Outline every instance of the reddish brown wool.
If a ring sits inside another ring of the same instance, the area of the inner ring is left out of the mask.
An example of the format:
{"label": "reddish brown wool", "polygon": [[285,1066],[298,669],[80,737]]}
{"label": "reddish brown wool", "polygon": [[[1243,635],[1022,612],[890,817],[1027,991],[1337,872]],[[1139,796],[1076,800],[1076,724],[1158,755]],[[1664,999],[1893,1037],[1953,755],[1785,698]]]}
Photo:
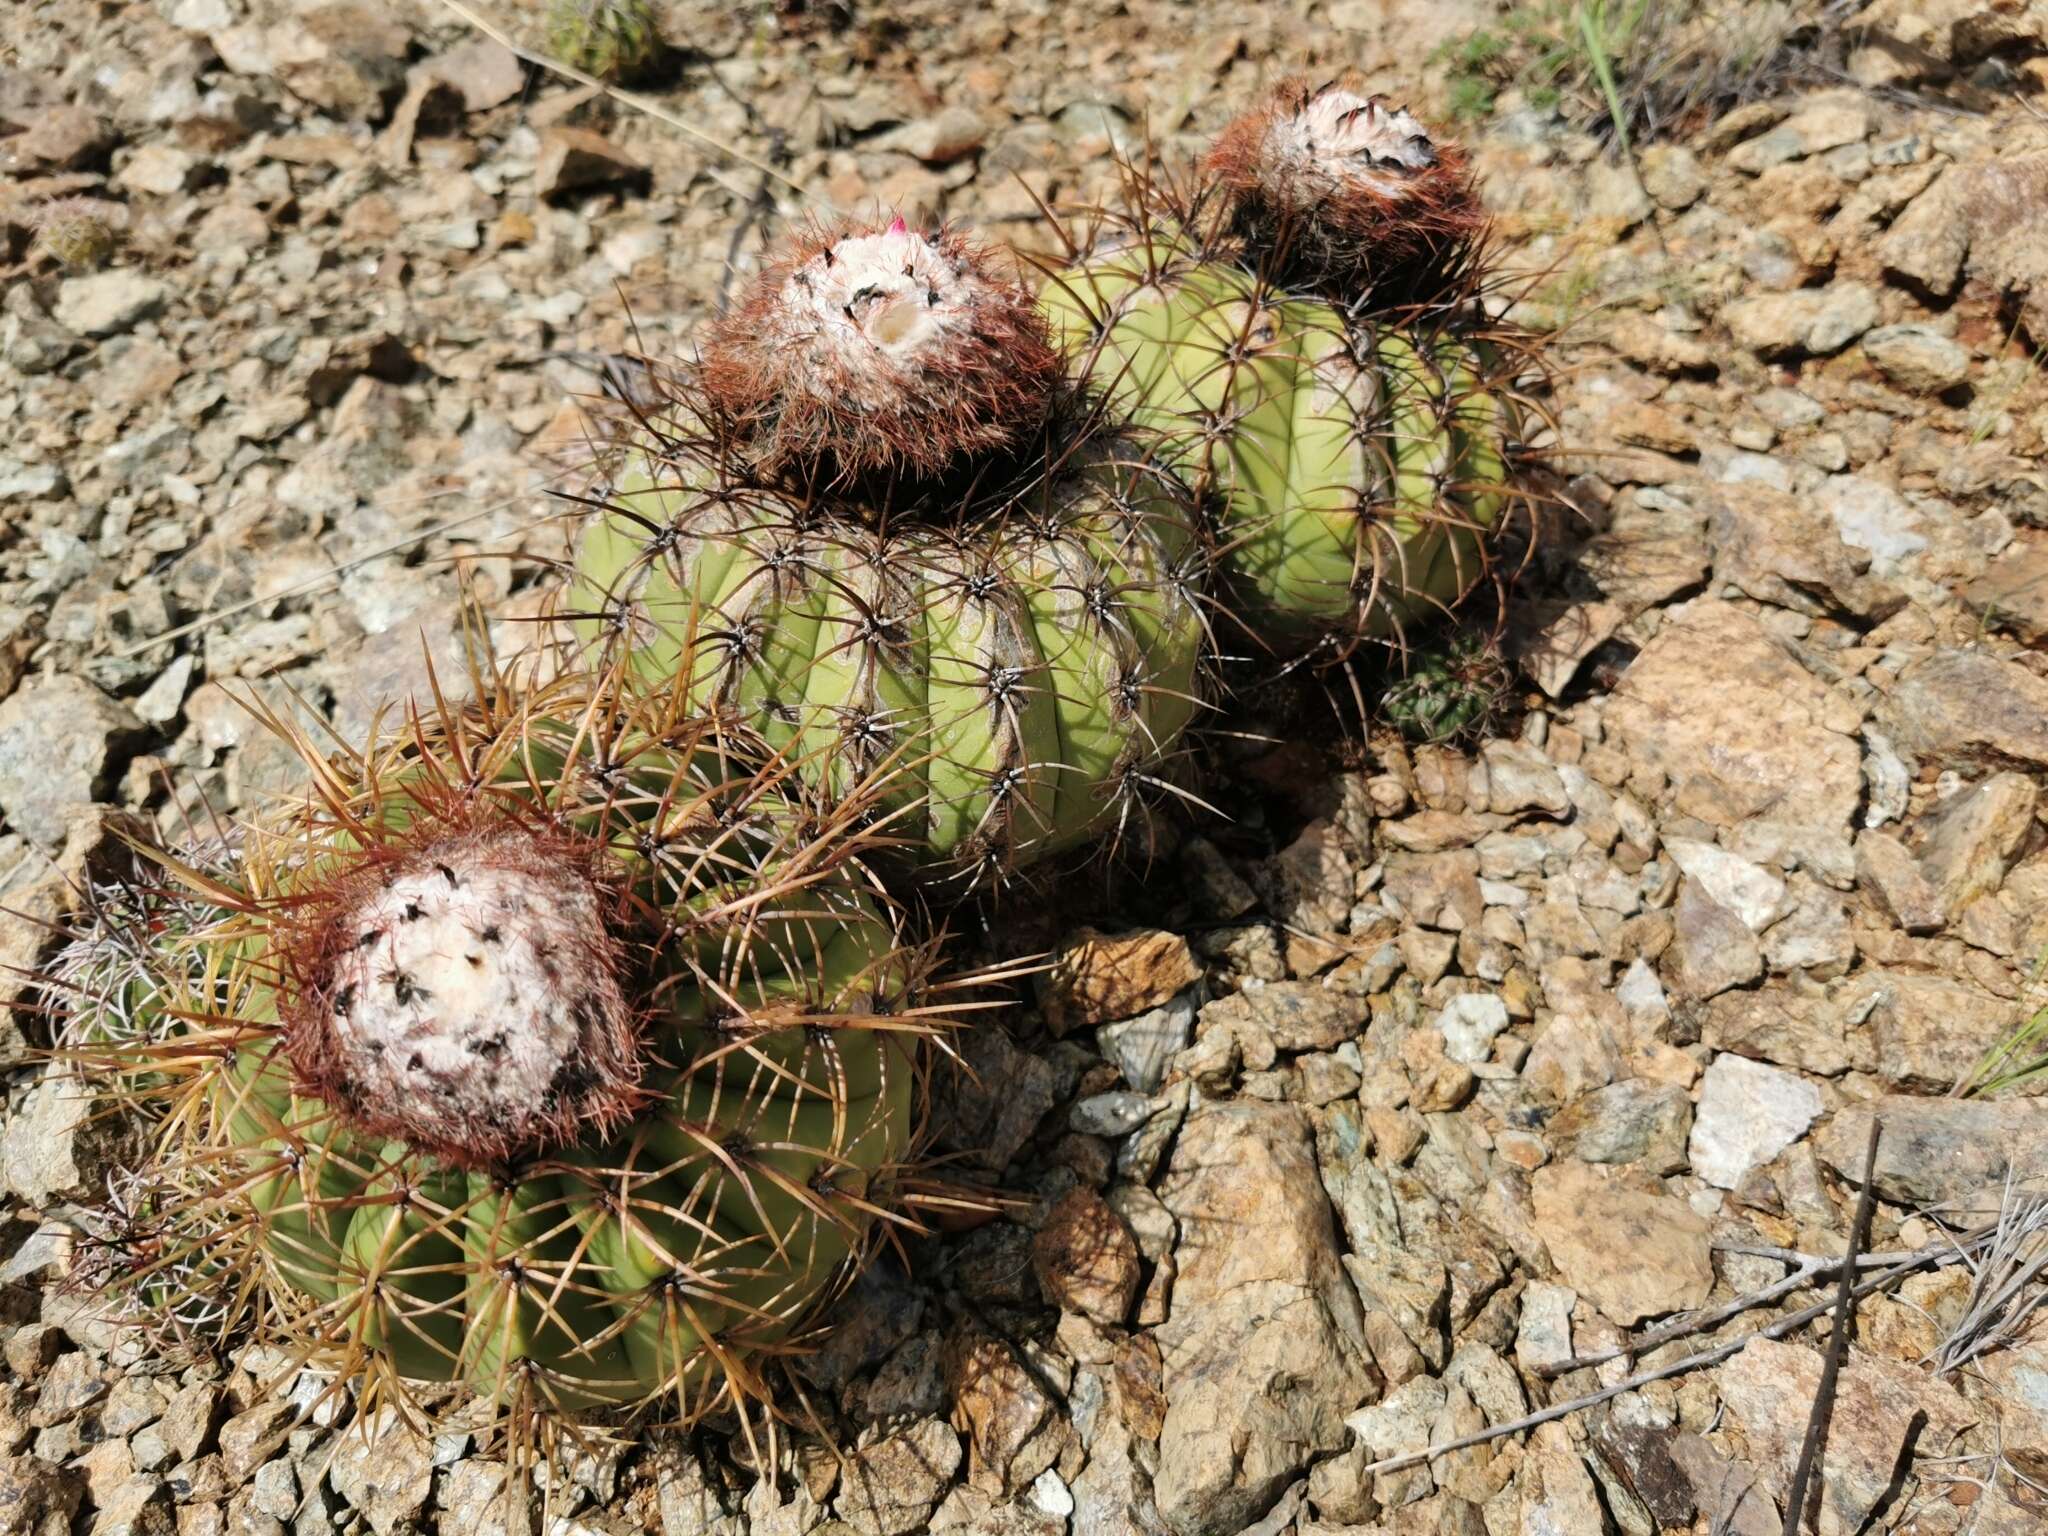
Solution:
{"label": "reddish brown wool", "polygon": [[640,1021],[625,991],[628,951],[618,935],[628,900],[600,876],[595,849],[564,834],[508,823],[457,828],[409,849],[380,851],[310,896],[281,955],[283,1043],[303,1093],[327,1102],[362,1133],[398,1138],[456,1167],[475,1167],[549,1148],[625,1121],[641,1103]]}
{"label": "reddish brown wool", "polygon": [[800,233],[757,277],[738,304],[710,329],[701,377],[712,404],[739,424],[761,473],[813,481],[878,473],[933,475],[956,466],[964,455],[1011,446],[1042,422],[1060,375],[1060,362],[1027,288],[999,270],[996,256],[955,229],[914,232],[899,217],[884,227],[849,225]]}
{"label": "reddish brown wool", "polygon": [[1258,249],[1279,253],[1282,268],[1348,289],[1389,285],[1426,286],[1429,277],[1454,272],[1487,223],[1462,150],[1436,141],[1410,112],[1364,90],[1359,76],[1349,73],[1323,85],[1291,78],[1222,130],[1204,163],[1232,199],[1239,225]]}

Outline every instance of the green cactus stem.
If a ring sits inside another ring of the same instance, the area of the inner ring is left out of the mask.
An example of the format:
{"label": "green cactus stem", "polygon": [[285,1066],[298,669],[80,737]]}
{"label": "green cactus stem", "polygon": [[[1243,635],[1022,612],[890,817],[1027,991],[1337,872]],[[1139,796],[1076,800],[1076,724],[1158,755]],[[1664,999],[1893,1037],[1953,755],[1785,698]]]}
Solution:
{"label": "green cactus stem", "polygon": [[630,83],[645,78],[663,57],[664,48],[655,13],[646,0],[553,0],[546,19],[549,50],[556,59],[600,80],[617,83]]}
{"label": "green cactus stem", "polygon": [[160,856],[191,892],[176,928],[144,929],[146,965],[134,962],[135,931],[100,922],[58,960],[49,995],[70,999],[72,1058],[94,1084],[151,1111],[155,1147],[102,1245],[102,1281],[146,1312],[278,1341],[372,1410],[449,1383],[520,1425],[636,1408],[682,1420],[763,1401],[775,1365],[892,1209],[892,1176],[918,1137],[930,957],[875,890],[859,798],[820,814],[758,737],[604,682],[571,676],[522,696],[494,674],[473,706],[445,706],[371,748],[324,758],[294,726],[272,720],[305,753],[315,781],[306,796],[254,822],[227,867]]}
{"label": "green cactus stem", "polygon": [[1147,792],[1166,784],[1205,680],[1207,553],[1188,488],[1058,377],[1059,361],[1031,296],[986,249],[947,230],[919,234],[899,219],[804,233],[774,257],[711,339],[701,372],[683,371],[663,408],[642,414],[601,464],[566,606],[597,661],[678,691],[693,708],[730,712],[791,756],[801,777],[836,798],[878,778],[889,831],[932,878],[974,883],[1131,827]]}
{"label": "green cactus stem", "polygon": [[1046,276],[1039,303],[1070,363],[1159,444],[1162,455],[1216,510],[1221,586],[1217,605],[1281,658],[1345,659],[1363,645],[1403,646],[1423,621],[1449,612],[1489,574],[1507,511],[1529,493],[1519,472],[1525,438],[1537,417],[1525,390],[1535,357],[1527,338],[1486,316],[1483,218],[1459,153],[1430,140],[1417,121],[1345,79],[1324,87],[1288,82],[1224,130],[1200,168],[1178,183],[1152,163],[1127,166],[1126,204],[1068,240],[1074,259]]}

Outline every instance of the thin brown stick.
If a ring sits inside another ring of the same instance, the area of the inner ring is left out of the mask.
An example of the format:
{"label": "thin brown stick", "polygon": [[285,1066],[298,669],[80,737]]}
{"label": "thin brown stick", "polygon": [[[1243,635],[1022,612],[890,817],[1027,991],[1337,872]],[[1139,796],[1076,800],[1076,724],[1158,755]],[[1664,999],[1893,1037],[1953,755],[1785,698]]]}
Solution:
{"label": "thin brown stick", "polygon": [[[1602,1389],[1446,1443],[1398,1453],[1375,1462],[1362,1469],[1368,1474],[1404,1469],[1464,1449],[1523,1432],[1599,1404],[1649,1384],[1723,1362],[1757,1339],[1780,1339],[1828,1312],[1837,1302],[1831,1297],[1721,1344],[1636,1375]],[[1950,1250],[1930,1247],[1856,1284],[1852,1294],[1857,1299],[1873,1294],[1916,1270],[1959,1262],[1966,1248],[1960,1245]],[[1985,1233],[1973,1233],[1967,1241],[1981,1241]]]}
{"label": "thin brown stick", "polygon": [[830,210],[830,202],[765,162],[708,135],[652,99],[609,84],[566,63],[521,46],[508,33],[459,0],[439,0],[444,7],[524,61],[572,79],[672,127],[695,142]]}
{"label": "thin brown stick", "polygon": [[[1809,1487],[1814,1467],[1824,1448],[1831,1421],[1840,1370],[1846,1354],[1854,1291],[1855,1258],[1866,1236],[1874,1202],[1874,1171],[1881,1124],[1873,1117],[1868,1136],[1861,1191],[1848,1239],[1848,1246],[1835,1299],[1833,1325],[1820,1380],[1787,1499],[1782,1536],[1798,1536],[1800,1525],[1808,1518]],[[1820,1489],[1816,1482],[1811,1488],[1816,1500]],[[1811,1516],[1816,1529],[1819,1515],[1816,1509]]]}
{"label": "thin brown stick", "polygon": [[[1667,1343],[1698,1335],[1742,1313],[1770,1303],[1840,1271],[1845,1265],[1864,1270],[1931,1261],[1934,1250],[1898,1250],[1860,1254],[1852,1261],[1845,1257],[1807,1254],[1797,1250],[1759,1245],[1715,1244],[1716,1251],[1754,1255],[1796,1265],[1794,1272],[1763,1288],[1705,1312],[1688,1314],[1656,1329],[1631,1336],[1616,1346],[1602,1351],[1536,1366],[1535,1373],[1546,1380],[1603,1364],[1615,1359],[1645,1353]],[[1995,1235],[1996,1227],[1994,1223],[1966,1233],[1955,1243],[1961,1252],[1971,1251]]]}

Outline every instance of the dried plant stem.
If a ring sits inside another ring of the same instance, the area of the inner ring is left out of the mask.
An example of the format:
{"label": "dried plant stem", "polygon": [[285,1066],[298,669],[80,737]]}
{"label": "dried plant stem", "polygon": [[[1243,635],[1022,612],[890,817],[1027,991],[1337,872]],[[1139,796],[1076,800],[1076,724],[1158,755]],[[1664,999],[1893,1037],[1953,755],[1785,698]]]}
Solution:
{"label": "dried plant stem", "polygon": [[1980,1258],[1968,1259],[1974,1275],[1969,1300],[1961,1316],[1931,1356],[1936,1373],[1946,1378],[1987,1351],[2007,1345],[2037,1309],[2048,1305],[2048,1288],[2042,1281],[2048,1274],[2048,1196],[2016,1189],[2010,1177],[2002,1196],[1996,1232]]}
{"label": "dried plant stem", "polygon": [[753,157],[707,134],[649,97],[611,85],[562,61],[520,46],[507,32],[459,0],[439,0],[445,8],[528,63],[544,68],[580,83],[672,127],[696,143],[779,184],[829,211],[829,202],[763,160]]}
{"label": "dried plant stem", "polygon": [[[1721,1363],[1735,1355],[1754,1339],[1782,1339],[1835,1308],[1838,1298],[1830,1297],[1723,1343],[1630,1377],[1599,1390],[1443,1444],[1410,1450],[1380,1459],[1363,1469],[1366,1474],[1400,1470],[1464,1449],[1523,1432],[1592,1407],[1649,1384]],[[1916,1270],[1962,1262],[1967,1254],[1990,1239],[1996,1226],[1988,1226],[1965,1235],[1950,1249],[1930,1247],[1901,1258],[1852,1287],[1852,1300],[1876,1293]],[[1685,1326],[1688,1333],[1702,1332],[1732,1313],[1763,1303],[1751,1296]],[[1855,1267],[1846,1259],[1829,1261],[1830,1267],[1846,1271]],[[1603,1361],[1631,1351],[1633,1347],[1596,1357]],[[1767,1294],[1781,1294],[1782,1281]]]}
{"label": "dried plant stem", "polygon": [[1860,1255],[1854,1259],[1805,1254],[1793,1250],[1735,1245],[1717,1245],[1719,1251],[1748,1254],[1796,1264],[1793,1272],[1759,1291],[1749,1293],[1710,1311],[1688,1315],[1662,1327],[1632,1337],[1612,1349],[1538,1366],[1535,1373],[1547,1380],[1623,1357],[1643,1354],[1662,1345],[1705,1332],[1734,1317],[1773,1302],[1848,1268],[1878,1268],[1908,1263],[1922,1256],[1917,1252],[1899,1251]]}
{"label": "dried plant stem", "polygon": [[1848,1349],[1848,1332],[1854,1297],[1855,1258],[1865,1238],[1875,1199],[1874,1171],[1881,1124],[1873,1117],[1867,1141],[1861,1191],[1849,1235],[1847,1249],[1836,1294],[1831,1334],[1816,1395],[1786,1503],[1783,1536],[1796,1536],[1807,1512],[1809,1482],[1829,1431],[1841,1366]]}

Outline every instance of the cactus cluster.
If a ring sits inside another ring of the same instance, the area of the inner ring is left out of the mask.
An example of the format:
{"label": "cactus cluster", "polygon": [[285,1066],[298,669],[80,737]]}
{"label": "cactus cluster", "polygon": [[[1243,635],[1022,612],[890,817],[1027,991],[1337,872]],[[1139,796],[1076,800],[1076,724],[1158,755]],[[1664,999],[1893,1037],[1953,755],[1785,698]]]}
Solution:
{"label": "cactus cluster", "polygon": [[1322,86],[1288,81],[1227,128],[1184,185],[1134,166],[1124,206],[1069,241],[1074,259],[1046,275],[1035,301],[989,250],[953,229],[918,230],[899,219],[802,230],[773,254],[654,409],[608,457],[567,607],[602,663],[679,687],[693,706],[734,713],[794,758],[805,780],[835,794],[886,775],[892,828],[925,870],[970,882],[1000,877],[1130,823],[1148,789],[1171,781],[1182,735],[1214,690],[1216,633],[1266,656],[1340,661],[1368,642],[1401,648],[1481,583],[1517,484],[1529,350],[1481,306],[1485,222],[1462,155],[1348,76]]}
{"label": "cactus cluster", "polygon": [[[140,1110],[154,1149],[94,1218],[91,1270],[183,1335],[261,1325],[365,1408],[447,1382],[521,1420],[665,1404],[677,1421],[751,1403],[883,1223],[903,1216],[932,1039],[943,1027],[933,947],[888,890],[994,880],[1129,827],[1177,776],[1191,723],[1215,698],[1223,629],[1283,658],[1341,658],[1450,609],[1479,581],[1516,486],[1525,352],[1479,306],[1483,224],[1461,157],[1351,79],[1285,86],[1225,131],[1182,191],[1138,174],[1129,201],[1036,289],[963,231],[881,219],[802,230],[766,264],[693,361],[648,373],[666,387],[599,449],[563,612],[578,652],[548,683],[480,669],[470,704],[410,712],[398,733],[326,756],[287,720],[313,786],[215,843],[159,855],[160,879],[106,890],[47,981],[72,1059]],[[1426,738],[1471,726],[1490,688],[1479,653],[1456,649],[1389,693],[1389,713]],[[619,74],[654,38],[639,6],[559,4],[587,70]]]}
{"label": "cactus cluster", "polygon": [[822,813],[797,793],[772,752],[742,730],[575,678],[415,719],[388,743],[310,763],[315,789],[249,828],[231,864],[164,863],[191,891],[175,933],[146,923],[142,934],[105,920],[58,960],[51,990],[71,1000],[77,1056],[151,1110],[157,1146],[101,1249],[160,1312],[282,1332],[302,1359],[371,1400],[453,1381],[521,1416],[665,1402],[679,1420],[762,1396],[762,1370],[866,1242],[917,1131],[929,955],[866,874],[858,798]]}

